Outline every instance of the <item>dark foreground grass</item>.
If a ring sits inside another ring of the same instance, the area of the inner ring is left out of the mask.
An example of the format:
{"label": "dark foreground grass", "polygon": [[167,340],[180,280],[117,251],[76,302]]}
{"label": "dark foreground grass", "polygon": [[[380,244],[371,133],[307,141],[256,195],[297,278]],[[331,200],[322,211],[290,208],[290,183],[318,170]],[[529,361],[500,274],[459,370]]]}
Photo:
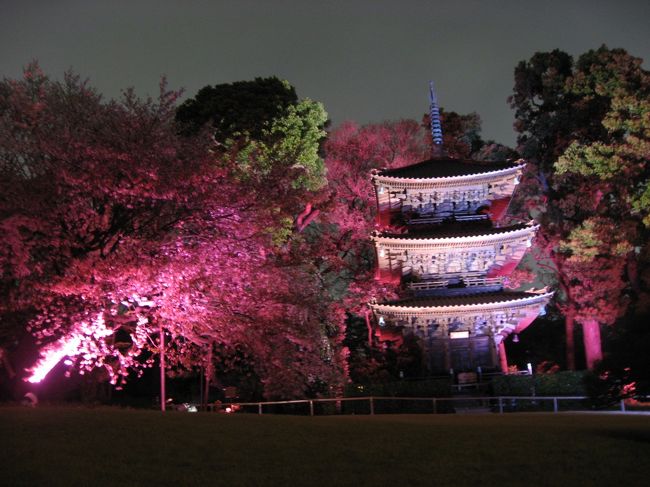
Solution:
{"label": "dark foreground grass", "polygon": [[440,486],[515,485],[538,486],[650,486],[650,416],[542,414],[320,417],[295,417],[170,413],[109,409],[42,408],[36,409],[0,408],[0,486],[202,485],[229,486],[347,486]]}

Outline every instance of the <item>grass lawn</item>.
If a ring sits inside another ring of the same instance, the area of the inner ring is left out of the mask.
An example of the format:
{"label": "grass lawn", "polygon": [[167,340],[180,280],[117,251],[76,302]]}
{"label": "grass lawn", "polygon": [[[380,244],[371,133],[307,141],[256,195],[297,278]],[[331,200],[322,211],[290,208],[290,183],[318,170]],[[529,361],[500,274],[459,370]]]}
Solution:
{"label": "grass lawn", "polygon": [[445,486],[509,485],[544,486],[650,486],[650,416],[584,414],[432,415],[304,417],[171,413],[163,414],[152,411],[108,409],[42,408],[32,409],[0,407],[0,486],[202,485],[231,486],[322,486]]}

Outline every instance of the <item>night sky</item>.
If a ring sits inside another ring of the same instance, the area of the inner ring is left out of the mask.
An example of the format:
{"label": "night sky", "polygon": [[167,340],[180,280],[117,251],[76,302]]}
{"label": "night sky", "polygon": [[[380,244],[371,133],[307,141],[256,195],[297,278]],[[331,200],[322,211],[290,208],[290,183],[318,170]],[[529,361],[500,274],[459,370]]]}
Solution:
{"label": "night sky", "polygon": [[90,79],[91,83],[109,97],[119,96],[120,89],[133,85],[139,94],[155,94],[161,74],[166,74],[172,88],[184,88],[189,96],[205,85],[272,75],[287,79],[296,86],[300,96],[322,101],[335,125],[349,119],[364,123],[400,118],[420,118],[427,109],[428,79],[435,80],[440,103],[446,109],[465,113],[476,110],[483,119],[483,137],[513,145],[515,136],[512,130],[513,114],[505,101],[513,87],[513,70],[518,61],[530,58],[534,52],[559,48],[575,56],[598,46],[621,47],[646,60],[644,67],[650,70],[650,1],[646,0],[459,0],[455,1],[393,0],[240,0],[236,1],[198,0],[61,1],[0,0],[0,76],[17,77],[27,62],[37,58],[46,73],[58,79],[68,67]]}

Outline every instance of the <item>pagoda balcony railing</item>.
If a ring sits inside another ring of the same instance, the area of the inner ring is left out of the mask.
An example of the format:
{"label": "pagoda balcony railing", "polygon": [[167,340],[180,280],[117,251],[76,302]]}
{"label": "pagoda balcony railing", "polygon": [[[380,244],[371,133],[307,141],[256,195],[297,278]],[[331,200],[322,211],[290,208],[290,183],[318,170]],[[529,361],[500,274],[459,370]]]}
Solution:
{"label": "pagoda balcony railing", "polygon": [[467,287],[496,286],[501,286],[503,283],[503,277],[496,277],[492,278],[482,277],[466,277],[468,276],[457,279],[447,279],[443,278],[433,279],[428,279],[424,281],[409,283],[408,287],[412,290],[426,290],[443,288],[449,286],[450,284],[463,284]]}
{"label": "pagoda balcony railing", "polygon": [[454,218],[457,221],[466,221],[487,220],[489,215],[481,214],[466,214],[449,212],[444,214],[438,214],[427,216],[421,216],[409,218],[407,221],[408,224],[418,225],[419,224],[437,224]]}
{"label": "pagoda balcony railing", "polygon": [[494,286],[503,284],[503,277],[496,277],[490,278],[484,277],[480,278],[474,277],[469,278],[463,278],[462,281],[467,287],[486,286]]}
{"label": "pagoda balcony railing", "polygon": [[408,285],[411,290],[425,290],[443,288],[448,286],[449,280],[444,279],[442,280],[430,280],[419,282],[413,282]]}

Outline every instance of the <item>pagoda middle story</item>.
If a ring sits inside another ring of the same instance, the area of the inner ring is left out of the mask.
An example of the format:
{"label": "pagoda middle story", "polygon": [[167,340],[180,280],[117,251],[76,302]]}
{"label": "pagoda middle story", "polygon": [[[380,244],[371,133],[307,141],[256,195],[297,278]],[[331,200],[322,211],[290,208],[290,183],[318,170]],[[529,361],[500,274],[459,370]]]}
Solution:
{"label": "pagoda middle story", "polygon": [[405,334],[415,335],[422,346],[430,373],[494,370],[509,371],[504,340],[510,335],[522,332],[543,312],[553,293],[544,290],[536,292],[517,292],[504,290],[505,281],[531,245],[538,227],[534,222],[502,226],[502,222],[524,167],[523,161],[493,163],[443,157],[436,157],[410,166],[374,172],[372,181],[377,199],[377,231],[372,235],[377,257],[377,280],[401,284],[403,298],[397,301],[370,304],[374,319],[374,340],[399,343]]}

